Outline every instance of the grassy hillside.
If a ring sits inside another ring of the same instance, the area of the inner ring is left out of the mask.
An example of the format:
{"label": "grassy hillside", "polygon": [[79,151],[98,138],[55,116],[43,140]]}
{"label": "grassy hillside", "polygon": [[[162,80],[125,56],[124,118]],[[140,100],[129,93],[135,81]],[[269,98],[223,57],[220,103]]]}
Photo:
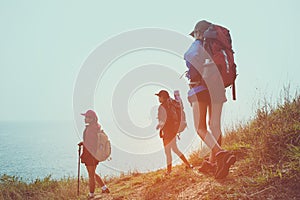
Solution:
{"label": "grassy hillside", "polygon": [[[106,181],[112,192],[110,195],[99,195],[97,199],[192,199],[300,199],[300,97],[298,96],[292,100],[285,99],[284,103],[274,108],[266,104],[262,108],[258,110],[254,119],[245,125],[240,125],[234,130],[227,132],[224,142],[224,147],[234,153],[237,157],[237,162],[232,168],[227,178],[223,180],[215,180],[211,174],[202,174],[197,172],[197,170],[185,170],[184,166],[176,166],[171,176],[163,177],[164,171],[160,170],[154,172],[144,173],[135,172],[117,177],[107,178]],[[81,197],[76,196],[77,181],[74,179],[64,179],[59,181],[51,180],[51,176],[28,184],[17,178],[4,175],[0,178],[0,199],[85,199],[88,192],[87,180],[81,179]],[[194,166],[200,165],[203,159],[200,155],[200,150],[191,155],[189,159]],[[97,192],[101,193],[98,187]]]}

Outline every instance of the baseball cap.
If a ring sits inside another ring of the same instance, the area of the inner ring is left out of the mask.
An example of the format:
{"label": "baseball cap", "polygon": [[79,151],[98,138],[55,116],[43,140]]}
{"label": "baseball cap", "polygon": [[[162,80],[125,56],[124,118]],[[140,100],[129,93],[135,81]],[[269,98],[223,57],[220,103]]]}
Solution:
{"label": "baseball cap", "polygon": [[194,32],[196,31],[200,31],[202,33],[209,28],[209,27],[212,23],[209,22],[205,20],[202,20],[200,21],[195,25],[194,30],[188,35],[190,35],[194,37]]}
{"label": "baseball cap", "polygon": [[160,97],[162,97],[160,96],[164,97],[168,98],[169,97],[169,93],[165,90],[162,90],[158,93],[154,95],[156,95]]}
{"label": "baseball cap", "polygon": [[97,114],[92,110],[89,110],[84,113],[82,113],[80,114],[86,117],[95,118],[97,118]]}

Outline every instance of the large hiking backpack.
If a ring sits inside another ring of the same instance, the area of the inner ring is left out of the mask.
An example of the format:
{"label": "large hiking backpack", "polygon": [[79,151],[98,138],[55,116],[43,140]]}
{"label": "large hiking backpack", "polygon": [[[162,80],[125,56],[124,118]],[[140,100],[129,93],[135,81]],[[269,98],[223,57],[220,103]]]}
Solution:
{"label": "large hiking backpack", "polygon": [[109,139],[105,132],[103,130],[100,130],[99,134],[98,132],[98,148],[96,154],[98,155],[96,156],[100,163],[101,162],[107,160],[111,154],[111,144]]}
{"label": "large hiking backpack", "polygon": [[235,80],[237,75],[236,72],[236,65],[234,62],[234,57],[233,55],[234,53],[232,49],[232,42],[229,30],[221,26],[212,24],[204,33],[203,37],[204,35],[203,45],[205,49],[210,55],[214,62],[216,64],[223,79],[224,85],[226,87],[232,86],[232,89],[233,99],[236,100],[235,89]]}
{"label": "large hiking backpack", "polygon": [[170,117],[176,127],[177,131],[177,133],[180,133],[184,131],[187,126],[186,117],[183,106],[179,101],[172,99],[170,99],[170,104],[168,109],[169,109],[168,113],[168,117]]}
{"label": "large hiking backpack", "polygon": [[180,103],[180,106],[178,110],[177,108],[178,117],[179,115],[180,122],[178,130],[178,134],[179,133],[183,132],[186,128],[187,126],[186,117],[182,103],[178,102]]}

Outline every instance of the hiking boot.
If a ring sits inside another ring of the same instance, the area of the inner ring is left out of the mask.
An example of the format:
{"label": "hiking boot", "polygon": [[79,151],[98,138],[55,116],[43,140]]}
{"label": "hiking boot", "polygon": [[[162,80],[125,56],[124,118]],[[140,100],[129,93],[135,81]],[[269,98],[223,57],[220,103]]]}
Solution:
{"label": "hiking boot", "polygon": [[206,173],[212,172],[213,174],[216,170],[216,164],[210,162],[206,160],[205,159],[202,163],[202,164],[198,170],[199,172]]}
{"label": "hiking boot", "polygon": [[194,165],[188,165],[190,166],[185,166],[185,169],[188,170],[195,168],[192,166]]}
{"label": "hiking boot", "polygon": [[107,187],[105,190],[102,190],[103,195],[105,193],[108,193],[106,194],[110,193],[110,191]]}
{"label": "hiking boot", "polygon": [[170,164],[168,165],[167,166],[167,170],[166,174],[170,174],[172,170],[172,165]]}
{"label": "hiking boot", "polygon": [[162,174],[162,178],[167,178],[171,176],[171,173],[169,172],[165,172]]}
{"label": "hiking boot", "polygon": [[217,164],[217,169],[215,174],[215,178],[218,179],[222,179],[226,177],[228,175],[230,166],[233,165],[236,161],[236,157],[228,152],[229,151],[221,151],[223,152],[219,152],[216,156]]}

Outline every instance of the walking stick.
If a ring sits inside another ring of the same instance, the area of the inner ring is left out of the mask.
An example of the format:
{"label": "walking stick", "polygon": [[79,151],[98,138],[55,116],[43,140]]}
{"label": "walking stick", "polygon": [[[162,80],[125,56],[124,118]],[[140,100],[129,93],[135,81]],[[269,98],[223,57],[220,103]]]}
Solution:
{"label": "walking stick", "polygon": [[80,181],[80,159],[81,149],[81,145],[79,145],[78,154],[78,172],[77,187],[77,196],[79,196]]}

